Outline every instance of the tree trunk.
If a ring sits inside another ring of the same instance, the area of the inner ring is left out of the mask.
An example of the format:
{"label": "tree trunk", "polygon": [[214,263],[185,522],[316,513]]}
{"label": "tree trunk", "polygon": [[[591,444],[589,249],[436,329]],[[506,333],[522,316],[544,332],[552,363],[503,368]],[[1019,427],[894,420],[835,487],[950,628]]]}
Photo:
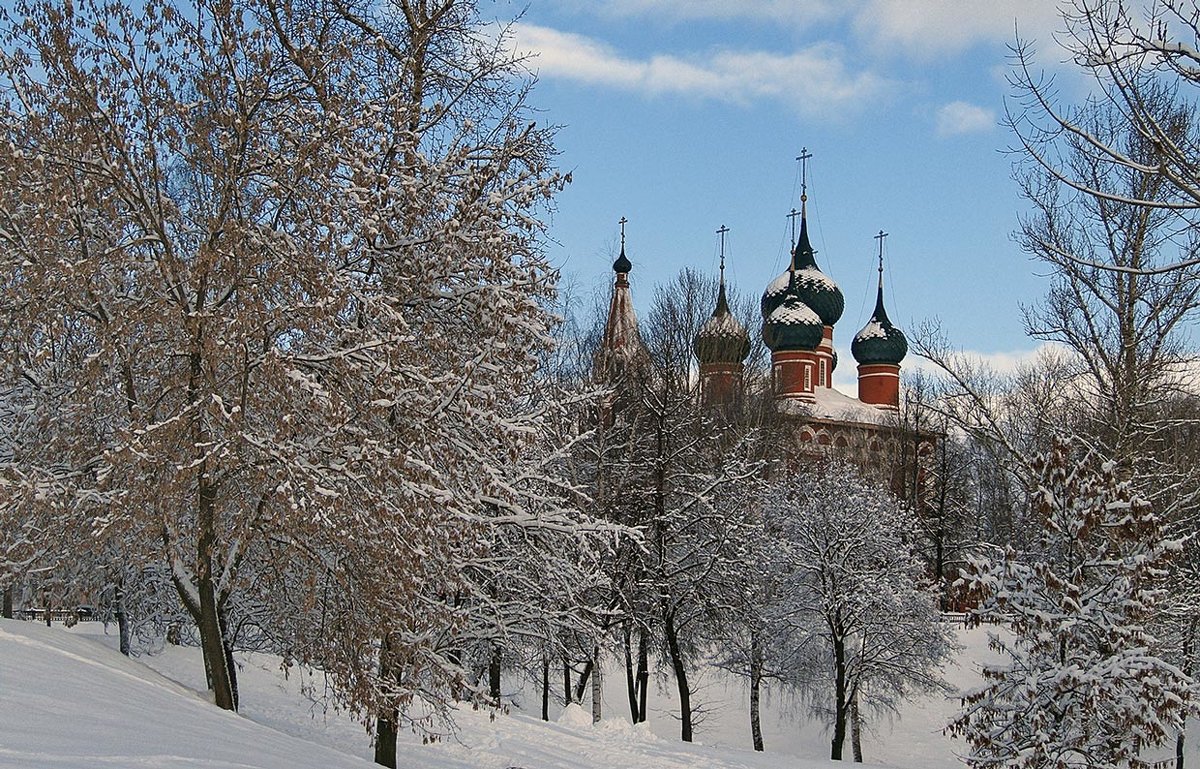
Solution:
{"label": "tree trunk", "polygon": [[598,723],[602,717],[602,675],[599,645],[594,647],[592,673],[592,719],[593,723]]}
{"label": "tree trunk", "polygon": [[397,763],[397,728],[394,722],[398,717],[397,709],[392,708],[389,715],[381,714],[376,721],[376,735],[374,757],[374,762],[389,769],[396,769]]}
{"label": "tree trunk", "polygon": [[759,635],[757,631],[752,631],[750,641],[750,706],[749,704],[751,730],[753,747],[754,751],[763,751],[764,749],[760,718],[760,693],[763,674],[763,661]]}
{"label": "tree trunk", "polygon": [[118,627],[120,652],[126,656],[130,656],[131,652],[130,643],[130,630],[125,601],[125,593],[123,585],[123,579],[118,579],[114,587],[114,614]]}
{"label": "tree trunk", "polygon": [[564,655],[563,662],[564,699],[564,707],[569,706],[572,702],[572,692],[571,669],[570,663]]}
{"label": "tree trunk", "polygon": [[5,585],[3,594],[2,605],[0,608],[0,616],[6,619],[12,619],[14,610],[14,585],[10,582]]}
{"label": "tree trunk", "polygon": [[638,709],[638,717],[636,723],[644,723],[647,719],[647,703],[649,676],[648,663],[649,637],[649,630],[643,626],[639,634],[637,680],[639,692]]}
{"label": "tree trunk", "polygon": [[[1189,622],[1184,635],[1182,652],[1183,660],[1183,670],[1189,676],[1193,675],[1194,668],[1193,655],[1194,642],[1197,629],[1200,624],[1200,618],[1193,617]],[[1187,719],[1185,718],[1176,740],[1176,769],[1184,769],[1184,753],[1186,734],[1186,727]]]}
{"label": "tree trunk", "polygon": [[842,760],[843,747],[846,735],[847,707],[847,693],[845,647],[844,639],[834,639],[835,685],[835,703],[834,726],[831,744],[831,760]]}
{"label": "tree trunk", "polygon": [[501,695],[501,650],[499,646],[493,646],[488,668],[489,682],[489,695],[495,705],[499,706]]}
{"label": "tree trunk", "polygon": [[674,622],[673,612],[667,611],[664,615],[664,630],[668,644],[668,648],[674,673],[677,683],[679,695],[681,726],[681,739],[686,742],[693,742],[693,729],[689,687],[686,670]]}
{"label": "tree trunk", "polygon": [[448,660],[456,670],[453,680],[450,687],[450,696],[454,702],[462,701],[463,687],[463,681],[465,677],[462,673],[462,651],[458,648],[451,648],[446,654]]}
{"label": "tree trunk", "polygon": [[588,660],[585,665],[584,669],[575,685],[573,701],[582,704],[584,700],[583,697],[587,690],[587,686],[593,669],[593,660]]}
{"label": "tree trunk", "polygon": [[[382,708],[376,719],[374,760],[376,764],[393,769],[397,767],[397,739],[399,712],[394,704]],[[379,677],[382,682],[388,680],[394,676],[390,663],[390,644],[386,636],[381,643],[379,670]]]}
{"label": "tree trunk", "polygon": [[237,669],[233,657],[233,645],[236,641],[229,632],[225,613],[222,608],[218,613],[220,623],[223,645],[225,652],[226,669],[230,685],[230,690],[233,702],[233,709],[238,710],[240,706],[240,699],[237,676]]}
{"label": "tree trunk", "polygon": [[624,627],[623,638],[627,691],[632,723],[639,724],[638,699],[637,684],[631,642],[631,631],[627,622]]}
{"label": "tree trunk", "polygon": [[853,761],[857,763],[863,763],[861,743],[861,725],[857,692],[855,692],[850,701],[850,720]]}
{"label": "tree trunk", "polygon": [[935,567],[936,571],[935,576],[939,599],[939,607],[941,611],[946,611],[948,607],[947,586],[948,582],[945,576],[945,549],[944,545],[945,533],[940,523],[936,531]]}
{"label": "tree trunk", "polygon": [[[217,605],[216,593],[212,578],[202,573],[198,586],[200,605],[199,629],[202,654],[208,676],[208,684],[217,706],[227,710],[236,710],[229,669],[227,651],[225,647]],[[202,570],[207,573],[208,568]]]}
{"label": "tree trunk", "polygon": [[542,661],[543,662],[542,679],[542,721],[549,721],[548,713],[550,690],[550,658],[548,653],[544,653]]}

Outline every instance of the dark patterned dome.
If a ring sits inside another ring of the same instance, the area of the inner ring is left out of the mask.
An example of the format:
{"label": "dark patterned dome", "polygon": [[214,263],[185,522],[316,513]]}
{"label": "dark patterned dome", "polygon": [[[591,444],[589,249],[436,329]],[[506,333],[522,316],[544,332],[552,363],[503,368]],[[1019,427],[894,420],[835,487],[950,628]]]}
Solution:
{"label": "dark patterned dome", "polygon": [[[841,317],[844,310],[844,298],[837,284],[820,270],[814,258],[815,252],[808,237],[806,217],[802,215],[799,238],[793,251],[792,266],[795,272],[796,291],[801,301],[815,312],[823,324],[833,326]],[[780,275],[769,284],[761,300],[762,313],[765,320],[784,300],[793,269]]]}
{"label": "dark patterned dome", "polygon": [[862,365],[881,364],[898,365],[906,355],[908,347],[905,335],[891,323],[884,308],[882,281],[878,290],[876,307],[870,320],[855,336],[852,342],[851,351],[857,362]]}
{"label": "dark patterned dome", "polygon": [[805,350],[815,350],[823,339],[824,325],[820,317],[801,300],[796,290],[796,271],[789,271],[790,280],[782,302],[777,305],[765,319],[762,329],[763,340],[767,347],[774,352]]}
{"label": "dark patterned dome", "polygon": [[721,282],[719,290],[717,305],[712,316],[702,327],[695,338],[693,348],[697,358],[701,364],[738,364],[749,355],[751,345],[748,332],[730,311],[727,301],[725,283]]}

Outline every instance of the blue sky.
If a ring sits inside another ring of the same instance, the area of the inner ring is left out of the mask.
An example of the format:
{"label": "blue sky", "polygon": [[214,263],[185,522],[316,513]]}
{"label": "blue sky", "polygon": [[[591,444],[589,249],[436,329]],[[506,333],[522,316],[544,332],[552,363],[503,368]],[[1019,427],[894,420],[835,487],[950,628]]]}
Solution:
{"label": "blue sky", "polygon": [[535,53],[528,65],[539,77],[531,99],[545,122],[559,124],[560,166],[574,175],[551,220],[551,258],[578,290],[586,292],[609,283],[620,218],[625,215],[635,297],[643,313],[655,284],[668,280],[684,265],[717,272],[717,227],[728,225],[729,281],[756,296],[785,267],[789,236],[788,210],[799,205],[798,155],[804,146],[814,155],[809,164],[809,220],[819,264],[845,292],[846,311],[834,334],[846,361],[850,339],[868,318],[874,303],[876,232],[886,230],[888,314],[910,334],[922,320],[938,319],[954,345],[1004,361],[1037,345],[1023,335],[1019,304],[1037,302],[1046,282],[1010,237],[1024,204],[1011,177],[1011,134],[1000,123],[1010,93],[1008,49],[1016,30],[1037,42],[1039,62],[1056,69],[1063,56],[1052,40],[1059,23],[1053,3],[1035,0],[533,0],[526,6],[498,1],[497,14],[524,12],[515,30],[518,49]]}

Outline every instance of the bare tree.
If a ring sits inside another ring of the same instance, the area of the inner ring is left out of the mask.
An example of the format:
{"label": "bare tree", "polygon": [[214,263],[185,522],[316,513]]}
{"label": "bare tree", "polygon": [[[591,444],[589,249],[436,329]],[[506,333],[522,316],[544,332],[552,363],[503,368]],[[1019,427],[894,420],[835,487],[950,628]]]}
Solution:
{"label": "bare tree", "polygon": [[842,760],[846,737],[851,737],[856,761],[862,760],[859,736],[863,718],[862,709],[894,710],[900,701],[914,692],[946,689],[938,671],[954,649],[949,630],[939,622],[937,589],[925,578],[925,568],[904,536],[907,517],[900,501],[885,488],[867,481],[859,470],[844,461],[830,460],[796,475],[779,477],[764,490],[763,555],[770,559],[762,567],[772,600],[763,607],[771,648],[780,656],[774,663],[788,682],[808,693],[816,711],[826,716],[832,728],[831,759]]}
{"label": "bare tree", "polygon": [[[1200,305],[1200,268],[1190,267],[1162,271],[1162,265],[1183,261],[1200,246],[1200,238],[1172,210],[1143,204],[1167,199],[1168,183],[1164,177],[1097,158],[1083,139],[1069,135],[1061,141],[1061,166],[1090,190],[1084,193],[1036,163],[1028,163],[1016,176],[1033,211],[1023,217],[1017,240],[1025,251],[1051,268],[1051,285],[1045,301],[1024,310],[1027,331],[1033,338],[1056,342],[1070,348],[1079,366],[1076,391],[1084,397],[1091,424],[1082,426],[1085,433],[1095,437],[1105,453],[1120,462],[1131,462],[1133,453],[1153,454],[1153,439],[1159,428],[1154,417],[1163,402],[1179,394],[1192,356],[1186,350],[1183,330]],[[1129,129],[1124,117],[1111,104],[1094,104],[1074,112],[1079,125],[1091,136],[1145,167],[1158,164],[1161,154],[1153,140]],[[1195,112],[1171,103],[1166,93],[1146,94],[1158,100],[1159,127],[1178,144],[1193,142]]]}
{"label": "bare tree", "polygon": [[[1194,3],[1187,0],[1159,0],[1137,5],[1120,0],[1070,0],[1063,5],[1064,34],[1057,39],[1074,64],[1090,75],[1095,84],[1091,100],[1079,108],[1060,102],[1053,80],[1037,69],[1031,44],[1019,40],[1014,49],[1017,64],[1012,79],[1019,95],[1008,116],[1021,152],[1058,182],[1085,195],[1111,202],[1159,211],[1172,223],[1169,229],[1182,235],[1175,258],[1144,265],[1107,261],[1104,254],[1076,253],[1065,243],[1060,257],[1128,274],[1155,274],[1200,264],[1191,247],[1196,211],[1200,206],[1200,146],[1192,133],[1179,131],[1179,120],[1196,100],[1191,89],[1200,83],[1196,66],[1200,59],[1200,19]],[[1096,131],[1095,117],[1101,113],[1120,125],[1119,131]],[[1143,179],[1137,184],[1114,187],[1107,183],[1115,175]]]}

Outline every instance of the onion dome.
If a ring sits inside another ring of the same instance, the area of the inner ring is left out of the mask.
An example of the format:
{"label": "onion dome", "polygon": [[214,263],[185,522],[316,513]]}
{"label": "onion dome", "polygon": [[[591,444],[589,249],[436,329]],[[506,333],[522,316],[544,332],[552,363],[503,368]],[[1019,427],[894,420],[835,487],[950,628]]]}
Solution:
{"label": "onion dome", "polygon": [[789,270],[789,282],[782,300],[765,319],[762,329],[763,342],[774,352],[805,350],[815,350],[822,340],[824,331],[822,319],[808,306],[802,301],[797,291],[797,271]]}
{"label": "onion dome", "polygon": [[695,338],[693,348],[697,358],[701,364],[739,364],[749,355],[751,344],[748,332],[730,311],[727,300],[725,284],[722,276],[719,290],[717,304],[712,316],[702,327]]}
{"label": "onion dome", "polygon": [[613,265],[614,272],[621,274],[628,274],[632,269],[632,264],[626,256],[623,241],[622,243],[620,253]]}
{"label": "onion dome", "polygon": [[791,272],[795,272],[796,291],[801,301],[816,313],[824,325],[832,326],[839,320],[844,310],[844,298],[837,284],[820,270],[816,262],[808,234],[806,217],[802,203],[800,234],[794,249],[790,270],[780,275],[769,284],[761,300],[762,315],[766,319],[782,302],[791,279]]}
{"label": "onion dome", "polygon": [[908,347],[905,335],[890,322],[885,310],[882,277],[882,263],[881,263],[877,302],[872,316],[866,324],[855,336],[852,342],[851,351],[855,359],[860,365],[883,364],[898,365],[906,355]]}

